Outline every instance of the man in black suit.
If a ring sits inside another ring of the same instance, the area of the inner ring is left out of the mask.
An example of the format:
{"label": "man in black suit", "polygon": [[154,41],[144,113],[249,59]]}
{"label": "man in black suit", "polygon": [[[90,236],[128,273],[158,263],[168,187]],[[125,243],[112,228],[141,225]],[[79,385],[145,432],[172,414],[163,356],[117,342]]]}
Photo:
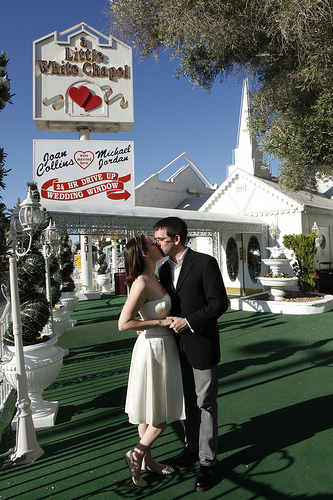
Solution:
{"label": "man in black suit", "polygon": [[174,459],[174,466],[183,467],[200,460],[200,468],[196,478],[195,487],[196,491],[206,491],[213,486],[217,449],[218,427],[217,409],[218,377],[217,365],[220,359],[219,332],[217,320],[228,308],[228,301],[220,270],[216,259],[206,254],[195,252],[186,246],[187,228],[185,221],[176,217],[168,217],[157,222],[154,227],[156,241],[164,255],[169,256],[169,260],[161,266],[159,274],[160,280],[172,299],[171,323],[170,328],[174,329],[179,349],[182,369],[186,414],[185,429],[185,448]]}

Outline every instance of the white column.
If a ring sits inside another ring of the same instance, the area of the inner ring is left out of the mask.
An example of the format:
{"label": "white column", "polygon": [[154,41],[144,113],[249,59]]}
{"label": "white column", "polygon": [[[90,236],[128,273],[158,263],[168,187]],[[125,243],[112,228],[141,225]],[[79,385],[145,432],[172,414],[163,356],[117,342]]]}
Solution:
{"label": "white column", "polygon": [[93,289],[93,280],[92,257],[92,239],[91,235],[80,235],[81,261],[81,273],[82,291],[78,294],[81,299],[95,299],[100,297],[100,292]]}
{"label": "white column", "polygon": [[112,272],[113,274],[117,272],[117,243],[116,241],[112,241]]}

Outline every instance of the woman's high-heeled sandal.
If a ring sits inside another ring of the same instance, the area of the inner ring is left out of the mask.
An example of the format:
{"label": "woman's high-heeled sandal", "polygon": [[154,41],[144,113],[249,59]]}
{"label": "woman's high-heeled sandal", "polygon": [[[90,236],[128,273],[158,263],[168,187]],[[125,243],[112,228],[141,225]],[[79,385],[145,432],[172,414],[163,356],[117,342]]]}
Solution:
{"label": "woman's high-heeled sandal", "polygon": [[147,485],[146,481],[141,478],[141,476],[138,480],[135,476],[135,469],[133,457],[133,450],[130,450],[126,453],[124,458],[130,470],[132,480],[135,485],[139,487],[146,487]]}
{"label": "woman's high-heeled sandal", "polygon": [[164,464],[160,464],[164,467],[161,469],[155,469],[148,466],[147,465],[144,458],[143,458],[141,466],[141,470],[147,470],[155,472],[161,475],[169,475],[175,472],[174,468],[171,467],[171,466]]}

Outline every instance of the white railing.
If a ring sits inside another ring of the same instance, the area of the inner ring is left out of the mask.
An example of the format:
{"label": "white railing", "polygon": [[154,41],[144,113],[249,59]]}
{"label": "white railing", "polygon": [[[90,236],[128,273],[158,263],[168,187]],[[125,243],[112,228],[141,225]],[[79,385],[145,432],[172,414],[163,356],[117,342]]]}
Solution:
{"label": "white railing", "polygon": [[[4,285],[1,285],[1,291],[5,298],[6,302],[0,318],[0,361],[3,357],[3,338],[9,323],[10,318],[11,310],[10,302],[6,294]],[[3,376],[2,369],[2,365],[0,362],[0,417],[7,401],[12,392],[12,388],[6,381]]]}

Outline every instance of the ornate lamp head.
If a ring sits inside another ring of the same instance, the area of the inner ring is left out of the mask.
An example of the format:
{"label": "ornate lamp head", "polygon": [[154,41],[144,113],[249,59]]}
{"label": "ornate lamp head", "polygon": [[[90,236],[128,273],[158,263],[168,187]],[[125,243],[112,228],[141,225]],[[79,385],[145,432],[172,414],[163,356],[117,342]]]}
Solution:
{"label": "ornate lamp head", "polygon": [[19,219],[24,231],[32,235],[40,226],[44,219],[44,213],[41,209],[41,204],[37,201],[33,199],[30,186],[27,197],[20,205]]}
{"label": "ornate lamp head", "polygon": [[51,219],[48,226],[44,231],[44,233],[45,243],[49,244],[52,246],[57,246],[59,242],[60,238],[60,235],[55,225],[55,224]]}
{"label": "ornate lamp head", "polygon": [[55,223],[50,220],[48,227],[43,231],[42,236],[42,240],[44,244],[48,247],[48,249],[47,253],[49,254],[48,256],[51,254],[52,250],[56,253],[58,252],[60,241],[60,235],[55,225]]}
{"label": "ornate lamp head", "polygon": [[23,229],[19,219],[20,202],[19,198],[18,201],[12,213],[11,212],[10,223],[10,228],[9,232],[11,236],[17,240],[18,240],[22,239],[23,235]]}

